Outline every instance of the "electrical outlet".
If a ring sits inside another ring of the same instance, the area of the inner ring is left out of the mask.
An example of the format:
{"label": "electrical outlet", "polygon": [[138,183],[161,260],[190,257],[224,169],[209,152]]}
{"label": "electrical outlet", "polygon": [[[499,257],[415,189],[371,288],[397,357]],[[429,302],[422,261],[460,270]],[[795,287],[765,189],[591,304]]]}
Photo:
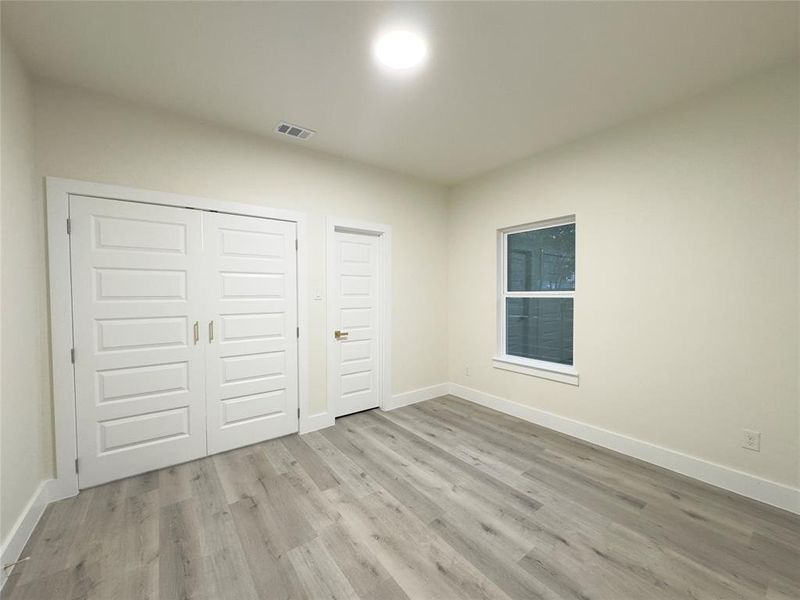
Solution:
{"label": "electrical outlet", "polygon": [[761,433],[756,431],[748,430],[742,430],[743,435],[742,442],[742,447],[746,449],[758,452],[760,451],[760,441]]}

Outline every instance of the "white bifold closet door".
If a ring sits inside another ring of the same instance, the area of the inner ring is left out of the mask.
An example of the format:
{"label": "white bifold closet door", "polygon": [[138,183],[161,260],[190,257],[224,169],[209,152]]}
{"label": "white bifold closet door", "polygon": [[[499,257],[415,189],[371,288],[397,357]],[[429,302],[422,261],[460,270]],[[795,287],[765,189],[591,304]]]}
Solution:
{"label": "white bifold closet door", "polygon": [[194,322],[201,318],[205,291],[201,215],[200,211],[84,197],[70,197],[73,312],[77,430],[80,486],[85,487],[197,458],[206,455],[206,416],[204,386],[204,346],[194,341]]}
{"label": "white bifold closet door", "polygon": [[70,202],[73,321],[79,485],[84,488],[297,431],[297,319],[295,223],[131,202],[72,196]]}
{"label": "white bifold closet door", "polygon": [[297,431],[297,326],[296,227],[294,223],[216,213],[204,213],[203,217],[206,254],[206,300],[210,321],[206,324],[209,343],[206,356],[206,383],[209,453],[219,452]]}

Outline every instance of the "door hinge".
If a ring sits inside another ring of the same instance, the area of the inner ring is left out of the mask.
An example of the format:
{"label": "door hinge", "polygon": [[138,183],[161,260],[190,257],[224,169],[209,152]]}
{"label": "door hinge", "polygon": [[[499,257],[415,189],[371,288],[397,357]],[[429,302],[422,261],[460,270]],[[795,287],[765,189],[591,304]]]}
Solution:
{"label": "door hinge", "polygon": [[299,338],[299,327],[297,327],[296,330],[296,337]]}
{"label": "door hinge", "polygon": [[77,457],[75,460],[75,472],[78,473],[79,473],[79,460]]}
{"label": "door hinge", "polygon": [[300,408],[298,407],[297,412],[297,416],[299,420],[300,417]]}
{"label": "door hinge", "polygon": [[72,234],[71,233],[71,220],[72,219],[68,218],[66,220],[66,230],[68,235]]}
{"label": "door hinge", "polygon": [[75,362],[75,350],[73,347],[70,351],[70,353],[71,363],[74,364]]}
{"label": "door hinge", "polygon": [[295,241],[295,247],[297,251],[299,248],[299,243],[297,239]]}

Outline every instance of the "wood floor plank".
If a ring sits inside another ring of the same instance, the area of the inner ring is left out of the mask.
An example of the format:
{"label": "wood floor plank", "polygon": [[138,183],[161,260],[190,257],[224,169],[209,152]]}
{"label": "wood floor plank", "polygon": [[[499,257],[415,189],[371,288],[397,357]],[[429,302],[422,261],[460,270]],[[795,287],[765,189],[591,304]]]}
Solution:
{"label": "wood floor plank", "polygon": [[424,441],[411,439],[412,447],[402,435],[391,435],[388,439],[374,432],[364,431],[364,437],[370,438],[375,434],[386,442],[387,447],[394,450],[397,461],[410,458],[402,468],[410,485],[439,505],[448,507],[445,512],[450,518],[492,535],[486,539],[494,544],[503,546],[503,552],[507,559],[517,560],[531,548],[533,536],[537,528],[530,520],[530,514],[539,509],[539,503],[512,490],[506,489],[499,481],[491,480],[480,471],[470,472],[469,466],[458,464],[458,460],[446,454],[440,456]]}
{"label": "wood floor plank", "polygon": [[290,551],[288,556],[308,597],[321,600],[359,600],[358,595],[348,580],[339,568],[322,542],[318,537],[311,541]]}
{"label": "wood floor plank", "polygon": [[323,598],[362,600],[546,599],[551,600],[797,600],[800,596],[800,517],[453,397],[444,397],[387,413],[372,411],[338,419],[334,427],[303,436],[293,435],[82,491],[79,496],[49,505],[23,552],[31,558],[15,569],[0,596],[4,600],[315,600]]}
{"label": "wood floor plank", "polygon": [[159,598],[158,568],[146,567],[129,569],[124,572],[102,577],[98,583],[86,597],[86,600],[99,600],[120,599],[155,600]]}
{"label": "wood floor plank", "polygon": [[377,491],[378,487],[377,483],[373,481],[366,471],[346,456],[319,432],[314,432],[304,436],[304,440],[320,457],[333,472],[341,485],[348,486],[356,497],[366,496]]}
{"label": "wood floor plank", "polygon": [[304,516],[298,502],[298,497],[294,489],[283,475],[274,480],[270,480],[266,486],[262,486],[260,490],[254,490],[252,495],[235,503],[231,507],[241,519],[245,520],[245,514],[249,513],[251,521],[263,531],[263,535],[274,558],[279,559],[290,550],[316,538],[316,532]]}
{"label": "wood floor plank", "polygon": [[754,555],[758,557],[758,562],[761,568],[768,570],[775,585],[779,579],[785,581],[785,588],[793,587],[800,592],[800,562],[796,548],[788,546],[760,532],[755,532],[750,543]]}
{"label": "wood floor plank", "polygon": [[455,427],[454,423],[444,421],[435,416],[423,412],[415,406],[413,411],[389,413],[384,417],[407,429],[414,431],[423,438],[433,442],[446,444],[457,457],[469,464],[487,464],[494,470],[506,470],[515,474],[524,472],[527,468],[527,459],[518,452],[510,452],[498,446],[492,444],[488,438],[473,434],[467,430]]}
{"label": "wood floor plank", "polygon": [[442,514],[442,508],[418,491],[407,482],[404,474],[391,469],[388,465],[384,465],[375,458],[375,448],[370,446],[363,438],[358,438],[356,430],[345,424],[340,428],[332,428],[323,431],[323,435],[346,455],[363,468],[386,490],[404,503],[411,511],[419,516],[424,522],[429,522]]}
{"label": "wood floor plank", "polygon": [[168,504],[160,509],[159,564],[159,598],[181,598],[202,599],[209,598],[200,540],[200,520],[195,500],[190,498],[181,502]]}
{"label": "wood floor plank", "polygon": [[313,530],[319,532],[337,522],[341,517],[326,499],[325,492],[321,492],[302,468],[293,468],[281,476],[293,487],[297,504],[296,508]]}
{"label": "wood floor plank", "polygon": [[158,504],[157,489],[149,492],[125,499],[122,510],[119,530],[108,535],[107,542],[103,547],[104,572],[111,569],[115,572],[131,570],[144,571],[155,568],[158,563],[160,540],[160,508]]}
{"label": "wood floor plank", "polygon": [[207,571],[208,588],[207,592],[209,597],[219,600],[260,600],[244,556],[236,545],[216,552],[205,558],[204,567]]}
{"label": "wood floor plank", "polygon": [[[76,567],[69,562],[74,555],[73,545],[80,547],[90,543],[90,538],[83,536],[82,529],[96,490],[92,489],[75,497],[63,500],[53,505],[37,543],[31,549],[30,558],[21,575],[19,584],[24,585],[38,578]],[[99,514],[98,519],[103,517]]]}
{"label": "wood floor plank", "polygon": [[362,600],[371,600],[375,599],[386,600],[410,600],[409,596],[406,593],[400,586],[395,579],[389,578],[381,583],[368,594],[361,596]]}
{"label": "wood floor plank", "polygon": [[193,474],[191,481],[193,491],[192,496],[200,523],[199,528],[199,542],[203,556],[209,556],[227,549],[239,543],[232,517],[227,503],[222,485],[218,477],[213,459],[193,463]]}
{"label": "wood floor plank", "polygon": [[[31,557],[35,548],[40,544],[39,540],[47,528],[46,524],[49,517],[58,503],[52,503],[46,507],[36,527],[32,533],[21,553],[19,558]],[[20,581],[26,569],[35,568],[41,566],[35,563],[32,568],[29,560],[24,560],[6,571],[8,578],[4,586],[0,591],[0,598],[11,597],[12,591]]]}
{"label": "wood floor plank", "polygon": [[[439,479],[446,482],[458,481],[474,493],[488,499],[491,510],[502,506],[506,515],[513,506],[520,514],[536,511],[542,504],[532,496],[504,483],[499,472],[486,466],[449,452],[449,446],[432,443],[413,429],[392,427],[383,416],[375,414],[369,417],[369,427],[365,428],[363,435],[367,436],[371,433],[370,429],[383,431],[383,443],[400,455],[413,458],[415,463],[425,465],[439,473]],[[514,473],[513,478],[523,479],[521,474]]]}
{"label": "wood floor plank", "polygon": [[157,471],[158,477],[158,484],[159,500],[160,506],[163,506],[188,500],[192,497],[192,485],[191,480],[195,467],[195,461],[173,466]]}
{"label": "wood floor plank", "polygon": [[346,523],[372,551],[410,598],[508,598],[504,594],[452,548],[388,493],[381,492],[356,501],[347,501],[340,505],[339,509]]}
{"label": "wood floor plank", "polygon": [[[564,543],[554,544],[550,547],[538,546],[519,561],[519,565],[564,598],[634,598],[645,597],[655,600],[670,598],[696,598],[686,580],[687,570],[670,563],[656,543],[644,537],[634,537],[626,528],[610,523],[606,529],[601,531],[591,531],[578,527],[563,533]],[[719,598],[735,597],[733,588],[720,586],[724,593]]]}
{"label": "wood floor plank", "polygon": [[285,600],[303,597],[304,593],[296,573],[285,555],[285,548],[290,545],[276,540],[280,539],[272,533],[278,528],[271,515],[266,518],[262,516],[260,505],[251,499],[242,499],[232,504],[231,509],[253,584],[260,598],[273,598],[277,600]]}
{"label": "wood floor plank", "polygon": [[81,531],[82,543],[73,543],[66,553],[66,562],[67,566],[84,565],[94,562],[111,550],[111,546],[117,539],[119,533],[125,525],[124,518],[125,497],[124,492],[126,482],[115,482],[94,488],[92,499],[83,521]]}
{"label": "wood floor plank", "polygon": [[431,526],[441,538],[473,564],[480,571],[506,593],[510,598],[522,600],[531,599],[559,598],[552,591],[518,565],[516,561],[510,559],[506,553],[499,552],[490,539],[493,533],[484,529],[482,533],[474,528],[465,527],[463,520],[452,521],[448,516],[435,519]]}
{"label": "wood floor plank", "polygon": [[[783,539],[800,540],[800,519],[790,513],[706,484],[690,478],[644,462],[547,429],[498,412],[454,396],[445,396],[427,403],[458,412],[509,436],[521,436],[522,444],[527,439],[545,441],[547,451],[589,465],[595,464],[607,469],[621,486],[631,483],[636,485],[637,493],[643,493],[644,487],[649,487],[659,498],[669,503],[686,503],[689,510],[696,510],[701,507],[720,518],[726,518],[730,522],[757,523],[760,528],[770,530],[773,535]],[[740,519],[743,512],[747,515],[747,519]]]}
{"label": "wood floor plank", "polygon": [[[279,476],[267,461],[252,460],[253,452],[250,446],[216,455],[213,460],[227,503],[232,503],[248,496],[253,484],[262,479],[268,479]],[[260,469],[256,466],[260,463],[264,466]]]}
{"label": "wood floor plank", "polygon": [[75,579],[80,576],[73,567],[39,576],[25,583],[18,585],[6,597],[5,588],[2,593],[3,599],[10,598],[14,600],[39,600],[55,598],[67,600],[78,600],[78,596],[73,593]]}
{"label": "wood floor plank", "polygon": [[301,436],[288,436],[280,440],[294,458],[304,469],[319,488],[321,490],[325,490],[338,485],[339,483],[333,472],[306,443]]}
{"label": "wood floor plank", "polygon": [[297,461],[282,442],[280,438],[260,443],[251,447],[254,455],[259,455],[266,458],[266,462],[273,470],[279,474],[283,474],[290,470],[297,465]]}
{"label": "wood floor plank", "polygon": [[365,599],[372,597],[391,576],[365,545],[346,527],[341,523],[337,523],[327,528],[321,533],[320,538],[331,556],[348,580],[358,596]]}

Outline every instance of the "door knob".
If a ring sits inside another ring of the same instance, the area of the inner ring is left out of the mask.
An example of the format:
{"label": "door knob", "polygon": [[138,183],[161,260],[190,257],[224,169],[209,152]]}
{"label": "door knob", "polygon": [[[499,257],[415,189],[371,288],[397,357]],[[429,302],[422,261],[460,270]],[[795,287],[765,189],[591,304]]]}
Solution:
{"label": "door knob", "polygon": [[345,331],[335,330],[334,335],[336,340],[343,340],[347,339],[348,334],[349,333]]}

